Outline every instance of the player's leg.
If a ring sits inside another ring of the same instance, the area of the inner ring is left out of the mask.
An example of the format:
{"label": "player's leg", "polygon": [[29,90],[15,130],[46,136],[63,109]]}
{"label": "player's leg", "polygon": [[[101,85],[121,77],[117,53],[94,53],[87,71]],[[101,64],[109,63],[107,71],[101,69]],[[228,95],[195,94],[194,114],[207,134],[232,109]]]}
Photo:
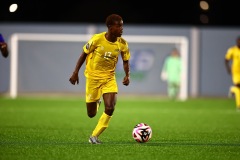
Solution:
{"label": "player's leg", "polygon": [[173,85],[169,82],[168,81],[167,89],[168,93],[168,97],[171,98],[172,98],[173,94]]}
{"label": "player's leg", "polygon": [[240,83],[238,84],[236,84],[235,98],[236,102],[236,108],[239,112],[240,110]]}
{"label": "player's leg", "polygon": [[98,138],[103,131],[108,127],[110,120],[112,116],[107,115],[104,111],[99,119],[97,124],[91,135],[89,139],[89,142],[93,144],[100,144],[101,142]]}
{"label": "player's leg", "polygon": [[100,96],[101,98],[101,92],[100,88],[101,84],[101,81],[90,79],[87,78],[86,81],[86,99],[87,113],[90,118],[93,118],[96,114],[101,103]]}
{"label": "player's leg", "polygon": [[234,85],[230,87],[229,91],[230,93],[229,92],[230,95],[228,96],[232,97],[232,95],[235,99],[236,105],[236,107],[238,107],[240,102],[239,101],[238,99],[239,95],[239,88],[235,85]]}
{"label": "player's leg", "polygon": [[172,82],[174,86],[173,95],[175,99],[178,98],[179,94],[180,86],[181,75],[178,73],[173,74],[176,75],[172,77]]}
{"label": "player's leg", "polygon": [[232,73],[233,79],[234,87],[233,91],[234,90],[235,97],[236,105],[237,110],[240,110],[240,73],[233,73],[235,72]]}
{"label": "player's leg", "polygon": [[117,100],[117,95],[118,89],[117,84],[115,78],[114,79],[108,80],[107,83],[102,86],[103,97],[105,108],[105,109],[100,118],[97,125],[96,126],[92,133],[92,137],[99,137],[102,132],[108,127],[109,123],[115,109],[115,105]]}
{"label": "player's leg", "polygon": [[177,85],[173,82],[169,82],[168,85],[168,95],[171,99],[175,99],[177,96],[178,90]]}
{"label": "player's leg", "polygon": [[178,98],[180,89],[180,87],[179,83],[176,83],[175,86],[175,98]]}
{"label": "player's leg", "polygon": [[94,130],[92,134],[92,136],[96,136],[97,137],[108,127],[109,123],[114,111],[116,102],[116,93],[105,93],[104,95],[103,93],[103,98],[105,106],[105,110],[102,114],[99,120],[97,125]]}
{"label": "player's leg", "polygon": [[[100,99],[102,93],[101,90],[102,81],[100,80],[96,80],[87,78],[86,81],[86,99],[87,113],[90,118],[93,118],[96,114],[100,105],[101,102]],[[101,143],[96,135],[91,135],[89,139],[89,142],[92,144],[99,144]]]}
{"label": "player's leg", "polygon": [[233,98],[235,94],[235,86],[230,86],[229,90],[228,95],[229,98]]}
{"label": "player's leg", "polygon": [[101,99],[99,98],[98,100],[94,102],[90,102],[86,103],[87,107],[87,113],[90,118],[96,117],[95,116],[97,113],[101,103]]}

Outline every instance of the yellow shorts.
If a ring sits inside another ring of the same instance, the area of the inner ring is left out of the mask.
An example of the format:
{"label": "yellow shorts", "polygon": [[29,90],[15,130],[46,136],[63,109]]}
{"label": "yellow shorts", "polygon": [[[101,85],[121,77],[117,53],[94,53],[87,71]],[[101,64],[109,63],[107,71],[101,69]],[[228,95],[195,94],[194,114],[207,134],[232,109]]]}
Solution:
{"label": "yellow shorts", "polygon": [[96,79],[86,78],[86,102],[95,102],[100,99],[101,95],[105,93],[116,93],[118,92],[118,88],[117,84],[116,79],[114,76],[113,78],[105,79]]}
{"label": "yellow shorts", "polygon": [[240,84],[240,73],[237,73],[233,72],[232,75],[232,79],[234,84]]}

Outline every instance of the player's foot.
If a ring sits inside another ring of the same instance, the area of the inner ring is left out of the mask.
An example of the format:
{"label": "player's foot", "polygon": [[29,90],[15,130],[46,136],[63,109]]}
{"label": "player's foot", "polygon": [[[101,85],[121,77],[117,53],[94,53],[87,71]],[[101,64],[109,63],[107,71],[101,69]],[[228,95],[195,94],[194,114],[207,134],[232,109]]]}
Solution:
{"label": "player's foot", "polygon": [[94,136],[90,136],[89,141],[89,143],[94,144],[101,144],[101,141],[97,138],[99,137]]}

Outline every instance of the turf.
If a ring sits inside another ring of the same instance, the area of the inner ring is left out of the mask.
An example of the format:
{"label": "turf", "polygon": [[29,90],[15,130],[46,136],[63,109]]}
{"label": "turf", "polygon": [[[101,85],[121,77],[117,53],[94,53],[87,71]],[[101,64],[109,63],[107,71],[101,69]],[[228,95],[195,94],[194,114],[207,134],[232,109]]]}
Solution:
{"label": "turf", "polygon": [[[104,108],[102,104],[96,117],[92,118],[87,118],[85,103],[82,99],[72,98],[56,98],[52,99],[46,98],[25,98],[27,97],[13,100],[6,98],[0,98],[0,160],[37,160],[41,159],[62,160],[75,160],[79,159],[84,160],[97,160],[101,159],[108,160],[182,160],[235,160],[240,159],[240,113],[235,110],[235,103],[233,99],[190,99],[186,101],[174,101],[159,99],[143,98],[118,98],[116,109],[112,118],[108,129],[99,137],[104,144],[94,145],[88,143],[88,139]],[[131,134],[134,126],[141,121],[150,125],[153,131],[152,139],[146,143],[138,143],[133,139]]]}

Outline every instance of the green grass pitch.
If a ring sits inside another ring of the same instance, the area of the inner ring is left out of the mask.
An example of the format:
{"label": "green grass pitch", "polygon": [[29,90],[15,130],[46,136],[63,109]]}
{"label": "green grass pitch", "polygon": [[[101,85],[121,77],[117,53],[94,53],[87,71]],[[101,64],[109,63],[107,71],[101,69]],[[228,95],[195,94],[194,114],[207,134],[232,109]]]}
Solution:
{"label": "green grass pitch", "polygon": [[[99,138],[104,143],[99,145],[93,145],[88,143],[88,138],[102,113],[104,108],[102,104],[96,117],[92,118],[87,118],[85,103],[83,99],[73,98],[18,98],[13,100],[2,97],[0,99],[0,160],[69,160],[141,160],[240,160],[240,113],[235,110],[235,103],[233,99],[207,98],[191,99],[184,101],[175,101],[153,98],[123,98],[119,97],[114,114],[107,129]],[[132,130],[135,125],[141,121],[150,125],[153,132],[152,139],[145,143],[137,143],[132,137]]]}

